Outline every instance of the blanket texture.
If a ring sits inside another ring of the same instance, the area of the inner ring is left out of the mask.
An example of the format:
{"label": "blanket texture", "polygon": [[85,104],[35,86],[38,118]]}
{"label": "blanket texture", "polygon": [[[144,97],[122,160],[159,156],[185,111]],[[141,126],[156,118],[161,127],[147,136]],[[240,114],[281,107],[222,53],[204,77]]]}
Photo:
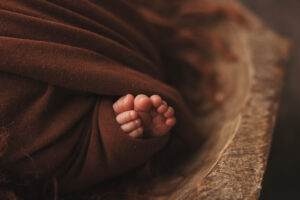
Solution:
{"label": "blanket texture", "polygon": [[[0,1],[0,117],[1,133],[7,144],[5,151],[0,159],[1,170],[6,172],[13,182],[22,184],[38,180],[50,180],[55,177],[60,193],[66,193],[86,188],[129,171],[143,164],[161,150],[170,147],[187,151],[196,148],[201,140],[194,123],[192,114],[178,90],[167,83],[168,75],[171,71],[164,66],[160,53],[160,36],[136,11],[130,4],[116,0],[103,1],[89,0],[25,0]],[[116,121],[112,106],[115,99],[129,93],[135,95],[143,93],[147,95],[158,94],[176,109],[177,124],[167,136],[159,138],[133,139],[123,133]]]}

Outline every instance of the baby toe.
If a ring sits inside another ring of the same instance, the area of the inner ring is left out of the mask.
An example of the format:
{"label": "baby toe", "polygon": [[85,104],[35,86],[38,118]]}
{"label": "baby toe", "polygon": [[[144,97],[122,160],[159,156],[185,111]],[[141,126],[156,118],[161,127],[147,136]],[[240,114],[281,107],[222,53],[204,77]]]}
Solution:
{"label": "baby toe", "polygon": [[152,103],[149,97],[143,94],[140,94],[136,96],[134,100],[134,109],[137,111],[142,111],[144,112],[149,111],[152,105]]}
{"label": "baby toe", "polygon": [[162,98],[158,95],[152,95],[150,98],[151,101],[154,107],[157,107],[161,105],[162,103]]}
{"label": "baby toe", "polygon": [[176,122],[176,118],[175,117],[171,117],[171,118],[166,119],[165,124],[170,127],[174,126]]}
{"label": "baby toe", "polygon": [[174,107],[169,106],[164,114],[164,117],[169,118],[173,116],[175,112],[173,108]]}
{"label": "baby toe", "polygon": [[138,115],[136,111],[134,110],[129,110],[131,111],[126,111],[121,113],[116,116],[116,120],[119,124],[123,124],[134,120],[138,118]]}
{"label": "baby toe", "polygon": [[128,135],[133,138],[141,138],[143,135],[143,128],[141,127],[138,128],[130,132]]}
{"label": "baby toe", "polygon": [[126,95],[117,100],[113,105],[113,110],[117,113],[119,114],[120,113],[130,110],[132,110],[134,105],[134,99],[133,95],[129,94]]}
{"label": "baby toe", "polygon": [[140,119],[135,119],[137,120],[131,121],[129,122],[122,125],[121,124],[121,129],[125,132],[130,132],[140,127],[142,124]]}
{"label": "baby toe", "polygon": [[166,104],[162,103],[157,109],[157,112],[161,114],[165,113],[167,111],[168,107]]}

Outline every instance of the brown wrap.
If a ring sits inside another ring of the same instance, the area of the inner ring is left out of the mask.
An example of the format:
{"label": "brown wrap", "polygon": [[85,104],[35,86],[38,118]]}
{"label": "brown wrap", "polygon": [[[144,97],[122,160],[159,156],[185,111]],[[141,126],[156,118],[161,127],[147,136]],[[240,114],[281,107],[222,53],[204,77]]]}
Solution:
{"label": "brown wrap", "polygon": [[[141,165],[164,147],[171,136],[182,143],[181,147],[192,149],[198,146],[200,141],[190,112],[178,91],[164,82],[166,75],[159,53],[159,47],[152,44],[159,39],[143,19],[126,3],[115,0],[104,1],[70,0],[45,1],[41,0],[12,0],[0,2],[0,124],[9,132],[7,152],[0,158],[0,166],[18,179],[37,179],[51,177],[56,177],[61,191],[65,192],[84,188],[121,174]],[[177,124],[166,137],[149,139],[132,139],[122,132],[116,121],[112,108],[113,100],[128,93],[137,94],[159,94],[176,109]]]}

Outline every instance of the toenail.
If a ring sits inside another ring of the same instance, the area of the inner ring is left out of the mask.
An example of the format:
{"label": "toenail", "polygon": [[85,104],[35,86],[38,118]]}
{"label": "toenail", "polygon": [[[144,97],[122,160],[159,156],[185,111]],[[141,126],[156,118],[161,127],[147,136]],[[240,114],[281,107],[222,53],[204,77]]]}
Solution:
{"label": "toenail", "polygon": [[163,113],[166,112],[167,108],[167,106],[166,105],[162,105],[160,106],[159,106],[157,110],[159,113]]}
{"label": "toenail", "polygon": [[127,102],[128,96],[127,94],[123,100],[124,103]]}
{"label": "toenail", "polygon": [[174,115],[174,109],[171,107],[170,106],[164,114],[165,117],[170,117]]}
{"label": "toenail", "polygon": [[142,125],[141,124],[141,120],[140,119],[136,119],[138,120],[135,120],[135,122],[137,125],[138,126]]}
{"label": "toenail", "polygon": [[116,110],[116,103],[113,104],[113,109]]}

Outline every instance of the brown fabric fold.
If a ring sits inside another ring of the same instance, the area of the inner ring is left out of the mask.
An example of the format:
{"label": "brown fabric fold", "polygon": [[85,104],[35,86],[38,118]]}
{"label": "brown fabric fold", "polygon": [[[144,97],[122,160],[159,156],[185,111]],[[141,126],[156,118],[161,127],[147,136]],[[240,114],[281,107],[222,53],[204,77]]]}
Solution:
{"label": "brown fabric fold", "polygon": [[[161,61],[158,45],[152,44],[162,38],[156,34],[128,3],[116,0],[104,1],[69,0],[59,1],[27,0],[0,1],[0,123],[9,133],[6,153],[0,158],[0,167],[4,169],[16,180],[36,180],[56,176],[60,192],[68,192],[85,188],[124,173],[141,165],[165,147],[167,143],[174,140],[179,141],[186,151],[199,147],[201,139],[196,130],[191,113],[178,90],[164,82],[168,75]],[[132,139],[122,132],[116,121],[112,108],[113,100],[128,93],[135,94],[143,93],[148,95],[159,94],[176,109],[177,124],[166,137],[147,139]]]}

